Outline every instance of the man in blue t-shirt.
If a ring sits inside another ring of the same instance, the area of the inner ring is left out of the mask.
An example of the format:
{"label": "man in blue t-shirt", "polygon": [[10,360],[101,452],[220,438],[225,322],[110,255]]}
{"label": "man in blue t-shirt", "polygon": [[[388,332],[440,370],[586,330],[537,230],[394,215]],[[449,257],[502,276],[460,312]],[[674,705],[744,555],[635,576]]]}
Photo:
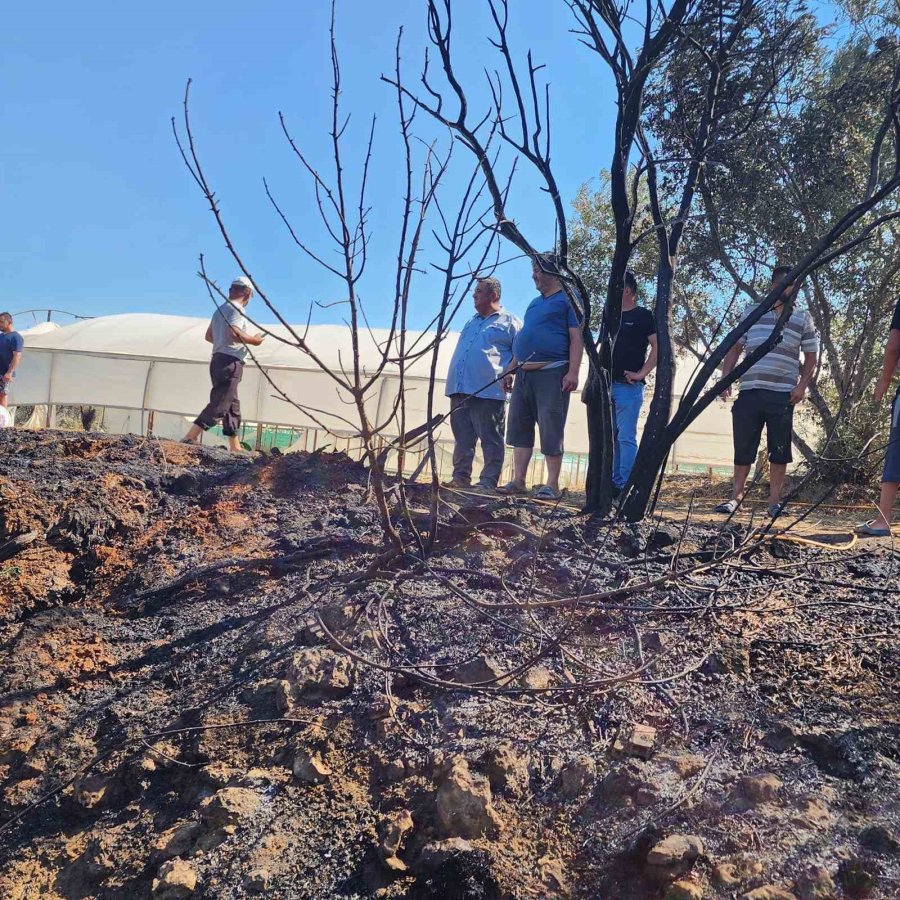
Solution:
{"label": "man in blue t-shirt", "polygon": [[24,343],[21,335],[13,329],[13,318],[9,312],[1,312],[0,317],[0,406],[6,407],[12,380],[15,376],[15,372],[20,362]]}
{"label": "man in blue t-shirt", "polygon": [[557,276],[558,260],[554,254],[543,254],[532,266],[532,277],[540,294],[528,305],[522,327],[514,338],[509,372],[520,366],[512,391],[507,424],[507,441],[514,449],[514,472],[512,481],[497,490],[507,494],[526,493],[525,479],[533,451],[536,424],[540,435],[541,449],[547,464],[547,484],[535,487],[534,496],[539,499],[557,500],[560,496],[559,479],[564,449],[563,440],[570,394],[577,389],[584,345],[580,324]]}

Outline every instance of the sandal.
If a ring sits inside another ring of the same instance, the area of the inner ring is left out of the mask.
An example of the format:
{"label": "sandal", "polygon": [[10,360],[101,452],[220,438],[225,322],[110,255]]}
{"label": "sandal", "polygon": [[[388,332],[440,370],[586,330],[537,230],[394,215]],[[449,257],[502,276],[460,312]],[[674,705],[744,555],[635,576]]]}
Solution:
{"label": "sandal", "polygon": [[856,528],[856,533],[863,536],[876,537],[887,537],[891,536],[891,531],[888,529],[874,526],[872,522],[865,522]]}
{"label": "sandal", "polygon": [[496,489],[498,493],[509,495],[524,495],[528,493],[527,488],[512,481],[511,481],[506,484],[498,487]]}
{"label": "sandal", "polygon": [[562,497],[562,491],[556,491],[548,485],[542,485],[533,490],[533,497],[536,499],[552,501],[559,501]]}
{"label": "sandal", "polygon": [[732,499],[723,502],[719,504],[714,508],[714,512],[723,514],[732,515],[737,509],[740,502],[736,500]]}

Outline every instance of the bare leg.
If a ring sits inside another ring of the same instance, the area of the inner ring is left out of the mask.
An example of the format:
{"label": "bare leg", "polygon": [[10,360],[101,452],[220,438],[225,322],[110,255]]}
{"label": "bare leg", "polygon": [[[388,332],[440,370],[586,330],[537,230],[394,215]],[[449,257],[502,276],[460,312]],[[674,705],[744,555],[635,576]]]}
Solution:
{"label": "bare leg", "polygon": [[780,502],[782,492],[786,473],[786,464],[770,463],[770,472],[769,481],[770,485],[769,498],[770,504],[776,504]]}
{"label": "bare leg", "polygon": [[876,527],[883,527],[889,529],[899,486],[897,482],[882,482],[879,504],[880,517],[872,524]]}
{"label": "bare leg", "polygon": [[738,501],[742,500],[744,493],[746,483],[751,467],[750,465],[735,465],[734,470],[734,481],[732,498]]}
{"label": "bare leg", "polygon": [[559,492],[559,479],[562,461],[562,454],[557,456],[545,456],[545,460],[547,465],[548,477],[548,484],[555,492]]}
{"label": "bare leg", "polygon": [[513,483],[520,487],[524,487],[528,468],[533,452],[533,448],[527,447],[514,447],[513,452],[514,472],[513,479]]}
{"label": "bare leg", "polygon": [[200,426],[193,424],[188,431],[182,440],[185,442],[198,443],[203,430]]}
{"label": "bare leg", "polygon": [[227,436],[229,451],[233,453],[242,452],[243,448],[241,446],[239,438],[236,436]]}

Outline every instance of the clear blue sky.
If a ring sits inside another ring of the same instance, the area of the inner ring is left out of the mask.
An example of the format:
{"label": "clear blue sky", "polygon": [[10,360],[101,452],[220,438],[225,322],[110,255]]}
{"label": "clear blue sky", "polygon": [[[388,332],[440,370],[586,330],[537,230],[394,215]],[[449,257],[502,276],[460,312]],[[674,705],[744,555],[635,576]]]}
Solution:
{"label": "clear blue sky", "polygon": [[[212,276],[226,283],[236,272],[203,199],[180,160],[171,132],[170,117],[179,116],[186,79],[193,78],[192,113],[200,153],[235,241],[254,276],[290,320],[304,321],[310,300],[331,301],[344,295],[340,285],[296,249],[262,191],[265,176],[299,232],[316,248],[326,248],[309,184],[281,134],[277,112],[283,111],[296,138],[315,163],[329,165],[330,72],[327,0],[278,0],[128,4],[98,0],[85,4],[57,3],[18,3],[6,10],[0,70],[2,153],[0,256],[6,308],[56,307],[86,316],[138,311],[206,316],[210,302],[196,272],[201,251]],[[424,43],[424,0],[339,0],[338,37],[344,80],[344,110],[350,113],[347,168],[356,169],[372,112],[379,116],[369,198],[374,238],[368,274],[362,289],[373,325],[386,324],[395,267],[397,214],[402,190],[394,95],[378,74],[391,70],[398,26],[404,25],[407,73],[414,84]],[[552,85],[554,167],[568,202],[581,184],[609,166],[614,95],[602,63],[567,32],[574,22],[564,2],[517,0],[509,33],[515,49],[531,47]],[[485,4],[462,0],[457,5],[456,46],[458,62],[476,102],[485,97],[483,68],[500,64],[487,39],[490,29]],[[531,178],[522,177],[508,209],[536,244],[551,246],[554,226],[548,202]],[[520,314],[534,293],[526,260],[502,269],[505,305]],[[436,279],[422,278],[415,289],[411,326],[427,324],[434,311]],[[444,196],[448,205],[472,162],[461,149]],[[341,321],[341,309],[316,310],[314,322]],[[421,119],[421,135],[433,136],[433,125]]]}
{"label": "clear blue sky", "polygon": [[[224,282],[236,274],[207,207],[179,158],[169,120],[180,113],[185,80],[193,78],[192,113],[202,158],[236,242],[256,279],[292,320],[304,320],[310,299],[327,301],[344,295],[338,284],[297,251],[262,191],[265,175],[299,231],[316,247],[325,247],[308,183],[281,134],[277,113],[283,110],[300,145],[324,168],[331,161],[328,140],[330,65],[327,40],[329,5],[325,0],[265,0],[255,3],[163,2],[151,4],[15,4],[6,11],[0,70],[2,153],[0,261],[5,283],[2,305],[13,310],[51,306],[88,316],[133,311],[207,315],[210,300],[196,274],[198,253],[205,253],[210,274]],[[386,322],[395,262],[397,214],[402,188],[395,124],[395,98],[378,74],[391,70],[398,26],[405,26],[405,57],[412,82],[425,41],[423,0],[342,0],[338,6],[338,35],[344,79],[344,109],[351,114],[348,168],[353,170],[372,112],[378,116],[370,198],[375,241],[363,290],[374,326]],[[573,22],[564,4],[531,0],[517,4],[509,35],[517,48],[532,47],[538,60],[547,61],[554,102],[554,162],[567,198],[608,163],[612,99],[602,65],[567,33]],[[483,67],[499,62],[488,43],[485,9],[469,1],[458,4],[456,50],[475,97],[483,96]],[[523,177],[509,207],[538,243],[552,244],[553,231],[547,198]],[[520,312],[534,293],[526,261],[502,269],[507,306]],[[420,282],[414,299],[413,326],[430,320],[437,286],[431,277]],[[457,151],[457,164],[444,195],[449,204],[471,161]],[[315,322],[341,321],[341,310],[316,310]],[[423,119],[418,130],[427,137],[435,130]]]}

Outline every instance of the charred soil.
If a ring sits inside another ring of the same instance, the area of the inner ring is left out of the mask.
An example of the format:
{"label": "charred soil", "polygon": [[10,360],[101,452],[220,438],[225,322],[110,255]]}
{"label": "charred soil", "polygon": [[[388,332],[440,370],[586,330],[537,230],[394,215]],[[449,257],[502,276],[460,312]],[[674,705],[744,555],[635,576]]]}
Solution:
{"label": "charred soil", "polygon": [[409,511],[392,492],[408,553],[387,560],[364,467],[337,453],[244,459],[155,439],[6,431],[0,442],[0,898],[97,898],[390,897],[799,898],[900,896],[900,734],[897,555],[875,542],[842,549],[778,540],[752,526],[680,521],[630,526],[589,523],[570,510],[518,500],[442,494],[438,540],[427,556],[420,551],[429,490],[411,488]]}

